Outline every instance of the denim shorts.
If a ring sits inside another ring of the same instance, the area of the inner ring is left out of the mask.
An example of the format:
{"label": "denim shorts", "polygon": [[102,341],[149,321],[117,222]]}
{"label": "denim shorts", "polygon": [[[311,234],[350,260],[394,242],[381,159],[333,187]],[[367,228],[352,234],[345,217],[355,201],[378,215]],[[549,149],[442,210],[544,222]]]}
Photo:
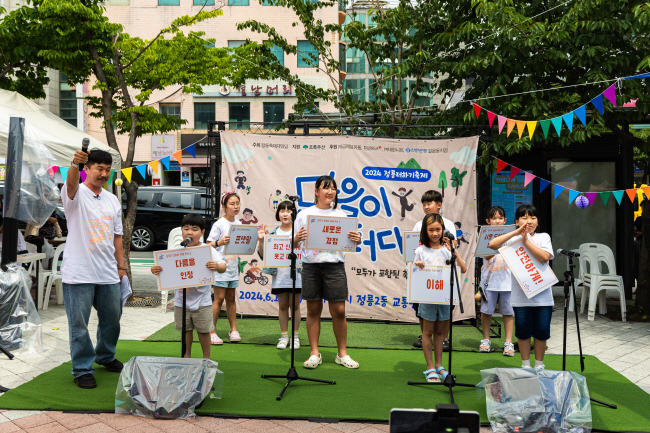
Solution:
{"label": "denim shorts", "polygon": [[511,291],[494,291],[486,290],[485,294],[487,301],[482,300],[480,309],[481,313],[488,315],[494,314],[498,302],[500,313],[505,316],[510,316],[514,315],[513,308],[510,303]]}
{"label": "denim shorts", "polygon": [[515,336],[519,339],[528,339],[533,337],[537,340],[544,341],[550,339],[550,324],[553,310],[553,306],[528,306],[526,307],[513,307],[515,315]]}
{"label": "denim shorts", "polygon": [[445,321],[450,319],[450,306],[441,304],[430,304],[420,303],[418,310],[418,316],[425,320],[433,322],[436,321]]}
{"label": "denim shorts", "polygon": [[330,302],[342,302],[348,300],[348,293],[347,278],[344,263],[338,262],[336,263],[303,263],[302,280],[302,299],[308,301],[322,300],[324,299]]}
{"label": "denim shorts", "polygon": [[224,288],[229,288],[233,289],[239,287],[239,280],[234,280],[232,281],[216,281],[214,282],[214,286]]}

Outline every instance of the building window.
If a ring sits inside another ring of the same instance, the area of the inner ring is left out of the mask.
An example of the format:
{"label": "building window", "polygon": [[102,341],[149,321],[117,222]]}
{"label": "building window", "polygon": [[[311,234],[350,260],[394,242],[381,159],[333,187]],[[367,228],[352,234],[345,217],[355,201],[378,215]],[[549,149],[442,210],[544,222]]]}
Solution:
{"label": "building window", "polygon": [[214,6],[215,3],[214,0],[193,0],[193,5],[196,6]]}
{"label": "building window", "polygon": [[365,55],[363,51],[357,48],[346,48],[345,55],[346,73],[366,73],[366,68]]}
{"label": "building window", "polygon": [[201,130],[208,130],[208,121],[214,121],[216,117],[215,110],[215,103],[194,103],[194,129]]}
{"label": "building window", "polygon": [[173,116],[179,119],[180,119],[181,115],[180,113],[181,107],[179,103],[177,104],[160,104],[159,108],[159,112],[162,114],[167,114],[165,115]]}
{"label": "building window", "polygon": [[283,66],[284,66],[284,52],[281,47],[271,43],[270,41],[264,41],[270,44],[270,49],[272,53],[276,58],[279,63]]}
{"label": "building window", "polygon": [[250,103],[229,103],[229,123],[230,121],[229,129],[250,129]]}
{"label": "building window", "polygon": [[274,102],[270,103],[263,103],[264,119],[264,128],[275,128],[280,123],[284,120],[285,110],[284,102]]}
{"label": "building window", "polygon": [[247,42],[244,40],[229,40],[228,43],[228,48],[235,48],[243,45]]}
{"label": "building window", "polygon": [[349,91],[345,93],[350,94],[353,100],[357,102],[366,102],[366,79],[345,79],[344,82],[344,88]]}
{"label": "building window", "polygon": [[298,68],[303,68],[318,67],[318,53],[314,46],[308,41],[297,41],[297,56],[298,60],[297,63]]}
{"label": "building window", "polygon": [[161,6],[180,6],[180,0],[158,0],[158,5]]}
{"label": "building window", "polygon": [[59,107],[59,116],[64,120],[76,127],[77,125],[77,106],[76,89],[68,84],[66,75],[61,72],[59,80],[60,84]]}
{"label": "building window", "polygon": [[249,0],[228,0],[228,5],[231,6],[248,6],[249,4]]}

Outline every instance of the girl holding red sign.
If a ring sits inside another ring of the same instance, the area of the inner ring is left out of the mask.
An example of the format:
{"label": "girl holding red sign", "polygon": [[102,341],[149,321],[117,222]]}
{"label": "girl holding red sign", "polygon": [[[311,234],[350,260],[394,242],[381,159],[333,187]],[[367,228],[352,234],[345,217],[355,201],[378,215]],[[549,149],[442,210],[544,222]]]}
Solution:
{"label": "girl holding red sign", "polygon": [[[511,304],[513,308],[515,317],[515,336],[517,337],[522,361],[522,368],[530,368],[531,337],[534,337],[535,369],[544,369],[543,361],[546,348],[546,342],[550,337],[550,324],[554,302],[550,286],[531,298],[527,297],[513,273],[511,279]],[[515,223],[518,228],[512,232],[504,234],[495,238],[489,242],[488,247],[495,250],[521,240],[525,248],[541,263],[545,263],[554,258],[550,235],[543,233],[535,233],[538,226],[538,210],[532,205],[526,204],[518,207],[515,213]]]}
{"label": "girl holding red sign", "polygon": [[[422,348],[427,366],[424,372],[427,382],[443,382],[449,373],[442,365],[443,341],[445,326],[450,319],[450,305],[419,303],[418,316],[423,319],[422,336]],[[452,257],[449,238],[443,237],[445,226],[440,214],[428,214],[423,218],[420,234],[421,245],[415,250],[414,265],[422,268],[426,265],[435,265],[444,266]],[[466,265],[460,256],[456,256],[456,261],[462,273],[467,271]],[[432,282],[432,287],[442,287],[442,281]],[[432,357],[432,340],[434,353]]]}

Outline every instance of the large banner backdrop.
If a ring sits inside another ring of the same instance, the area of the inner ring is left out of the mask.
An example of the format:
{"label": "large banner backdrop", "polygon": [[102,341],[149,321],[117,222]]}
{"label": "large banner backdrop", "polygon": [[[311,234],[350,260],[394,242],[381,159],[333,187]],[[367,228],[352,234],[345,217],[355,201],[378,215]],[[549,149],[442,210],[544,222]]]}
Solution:
{"label": "large banner backdrop", "polygon": [[[455,223],[455,227],[447,227],[458,238],[458,252],[468,265],[468,272],[460,275],[464,314],[455,307],[454,320],[474,317],[474,262],[472,256],[475,247],[477,227],[475,165],[478,137],[444,140],[410,140],[341,136],[304,136],[296,137],[221,132],[223,162],[221,184],[222,195],[234,191],[241,197],[241,211],[237,217],[245,224],[265,224],[269,231],[280,224],[275,219],[275,206],[289,195],[299,195],[298,210],[314,205],[314,183],[320,175],[331,175],[338,183],[338,206],[349,216],[358,218],[362,241],[356,252],[346,254],[349,295],[346,311],[348,317],[380,320],[417,321],[407,299],[407,266],[404,261],[402,232],[409,231],[424,216],[420,199],[426,190],[439,190],[444,196],[441,215]],[[278,315],[277,299],[270,294],[272,277],[258,279],[263,261],[257,255],[234,257],[239,261],[241,273],[237,299],[239,313],[261,315]],[[301,308],[304,317],[306,307],[304,301]]]}

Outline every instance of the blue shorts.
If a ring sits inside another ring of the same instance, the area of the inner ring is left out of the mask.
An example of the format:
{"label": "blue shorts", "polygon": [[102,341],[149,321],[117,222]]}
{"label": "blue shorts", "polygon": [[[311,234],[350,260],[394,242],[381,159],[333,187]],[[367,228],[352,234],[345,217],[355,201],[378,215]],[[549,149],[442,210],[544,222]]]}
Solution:
{"label": "blue shorts", "polygon": [[233,289],[238,287],[239,285],[239,280],[235,280],[231,281],[216,281],[214,282],[214,286],[223,288],[227,288]]}
{"label": "blue shorts", "polygon": [[514,314],[513,309],[510,303],[511,291],[494,291],[486,290],[485,294],[487,301],[482,300],[480,309],[481,313],[488,315],[494,314],[498,302],[500,313],[504,316],[511,316]]}
{"label": "blue shorts", "polygon": [[550,339],[550,325],[553,308],[552,306],[538,306],[536,307],[528,306],[526,307],[513,307],[515,315],[515,336],[519,339],[525,340],[533,337],[537,340],[544,341]]}
{"label": "blue shorts", "polygon": [[425,320],[433,322],[436,321],[445,321],[450,319],[450,305],[434,304],[430,304],[420,303],[418,310],[418,316]]}

